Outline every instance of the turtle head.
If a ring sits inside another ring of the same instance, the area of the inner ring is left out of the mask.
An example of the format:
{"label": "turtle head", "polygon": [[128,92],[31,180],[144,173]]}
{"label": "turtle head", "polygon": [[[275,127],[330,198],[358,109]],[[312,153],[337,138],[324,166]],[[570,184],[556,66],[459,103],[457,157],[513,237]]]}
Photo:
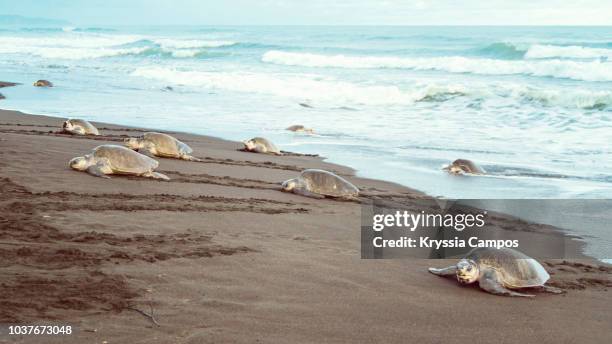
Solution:
{"label": "turtle head", "polygon": [[83,156],[79,157],[76,157],[70,160],[69,165],[72,169],[78,170],[81,171],[85,170],[91,165],[90,162],[90,158],[89,160],[87,156]]}
{"label": "turtle head", "polygon": [[442,168],[445,171],[451,174],[462,174],[465,172],[460,165],[453,163],[449,165]]}
{"label": "turtle head", "polygon": [[126,138],[124,141],[124,145],[129,148],[135,150],[142,148],[140,140],[137,138],[133,138]]}
{"label": "turtle head", "polygon": [[457,280],[462,284],[468,284],[473,283],[478,280],[479,274],[479,268],[475,261],[466,259],[463,259],[457,263],[457,273],[456,271]]}
{"label": "turtle head", "polygon": [[64,131],[72,131],[74,127],[72,124],[73,123],[69,120],[67,120],[63,123],[62,127]]}
{"label": "turtle head", "polygon": [[297,178],[293,178],[295,179],[290,179],[282,183],[282,191],[290,192],[295,188],[298,186],[298,182]]}
{"label": "turtle head", "polygon": [[244,141],[243,142],[245,149],[249,151],[253,151],[254,150],[256,146],[256,142],[252,139]]}

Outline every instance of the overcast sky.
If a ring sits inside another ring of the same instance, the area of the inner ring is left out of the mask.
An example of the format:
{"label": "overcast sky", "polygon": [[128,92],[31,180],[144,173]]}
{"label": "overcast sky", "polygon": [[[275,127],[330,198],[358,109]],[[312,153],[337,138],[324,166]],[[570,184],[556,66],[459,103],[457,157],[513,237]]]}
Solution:
{"label": "overcast sky", "polygon": [[0,14],[64,19],[78,25],[105,24],[109,25],[178,24],[217,25],[306,24],[323,25],[487,25],[612,25],[612,0],[220,0],[216,1],[206,0],[0,0]]}

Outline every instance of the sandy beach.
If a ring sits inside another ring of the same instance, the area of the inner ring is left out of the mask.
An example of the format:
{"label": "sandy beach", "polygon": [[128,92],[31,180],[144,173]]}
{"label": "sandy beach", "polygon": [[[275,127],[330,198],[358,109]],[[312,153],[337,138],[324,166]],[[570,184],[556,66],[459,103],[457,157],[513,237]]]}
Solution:
{"label": "sandy beach", "polygon": [[[94,122],[101,132],[100,137],[79,137],[58,133],[62,119],[0,110],[0,272],[0,323],[38,324],[53,323],[74,325],[76,333],[68,337],[44,337],[44,343],[378,343],[493,343],[599,343],[612,335],[612,295],[612,269],[586,257],[580,260],[543,262],[552,277],[551,284],[567,291],[563,296],[538,293],[534,300],[493,296],[474,287],[460,287],[453,279],[442,279],[428,273],[426,267],[451,265],[451,260],[360,260],[360,205],[355,202],[312,199],[278,191],[280,183],[307,168],[323,168],[343,175],[372,199],[388,199],[407,205],[428,196],[396,184],[355,177],[353,170],[306,155],[270,156],[239,151],[242,144],[209,137],[178,133],[172,134],[192,147],[201,163],[160,158],[159,171],[170,176],[171,182],[117,176],[107,180],[71,170],[67,161],[103,143],[115,143],[145,130]],[[511,230],[524,230],[526,236],[537,236],[541,227],[507,218],[497,219]],[[40,338],[0,336],[0,342],[40,342]],[[152,311],[158,325],[145,315]],[[578,255],[580,243],[570,248]]]}

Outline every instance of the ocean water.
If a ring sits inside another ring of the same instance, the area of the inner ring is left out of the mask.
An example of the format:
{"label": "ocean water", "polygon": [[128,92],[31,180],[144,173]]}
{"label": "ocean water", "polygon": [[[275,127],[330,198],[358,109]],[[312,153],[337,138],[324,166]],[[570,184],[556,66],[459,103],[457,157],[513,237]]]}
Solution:
{"label": "ocean water", "polygon": [[[356,169],[361,176],[391,180],[436,196],[454,198],[527,199],[612,199],[612,27],[272,27],[92,27],[0,29],[0,80],[21,82],[26,86],[2,89],[8,99],[0,101],[0,107],[36,113],[211,135],[236,140],[265,135],[285,150],[318,154]],[[568,228],[590,242],[586,252],[603,259],[612,257],[612,238],[605,218],[584,228],[579,220]],[[448,176],[440,168],[457,158],[472,159],[489,172],[486,176]],[[315,128],[316,135],[294,134],[283,129],[296,123]],[[28,86],[36,79],[49,79],[55,83],[53,90]]]}
{"label": "ocean water", "polygon": [[[206,134],[236,140],[259,136],[269,137],[285,150],[320,154],[335,162],[355,167],[360,175],[394,181],[434,195],[455,198],[611,198],[612,190],[612,27],[272,27],[95,27],[44,29],[29,28],[0,30],[0,80],[23,82],[28,86],[1,90],[9,97],[0,103],[0,107],[39,113]],[[446,175],[440,168],[456,158],[472,159],[489,172],[487,176],[458,177]],[[316,135],[294,134],[283,129],[292,124],[302,124],[315,129]],[[39,77],[53,81],[57,87],[48,90],[29,87]]]}

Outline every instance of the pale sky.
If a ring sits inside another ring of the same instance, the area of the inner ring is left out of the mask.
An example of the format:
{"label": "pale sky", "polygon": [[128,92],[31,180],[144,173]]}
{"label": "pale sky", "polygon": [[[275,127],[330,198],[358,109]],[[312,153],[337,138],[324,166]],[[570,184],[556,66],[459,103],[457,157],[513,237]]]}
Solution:
{"label": "pale sky", "polygon": [[217,1],[197,0],[0,0],[0,14],[50,18],[67,20],[77,25],[154,25],[283,25],[287,24],[304,25],[612,25],[612,0],[221,0]]}

